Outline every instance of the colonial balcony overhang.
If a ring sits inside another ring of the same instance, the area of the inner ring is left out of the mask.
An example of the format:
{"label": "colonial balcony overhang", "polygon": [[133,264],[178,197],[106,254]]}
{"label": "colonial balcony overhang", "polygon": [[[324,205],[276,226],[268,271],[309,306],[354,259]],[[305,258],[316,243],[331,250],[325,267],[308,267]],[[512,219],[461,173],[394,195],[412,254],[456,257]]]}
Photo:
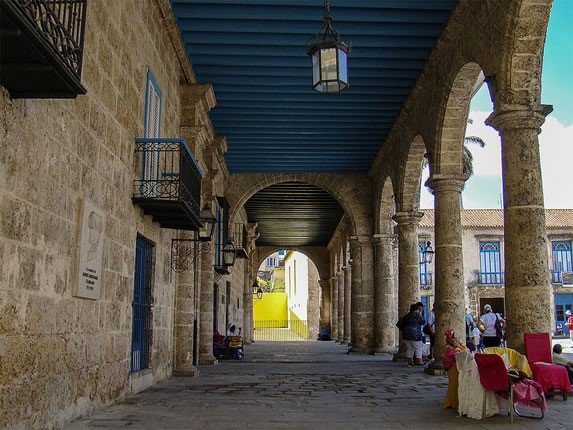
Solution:
{"label": "colonial balcony overhang", "polygon": [[0,83],[9,91],[11,98],[73,98],[80,94],[85,94],[86,90],[81,83],[85,20],[87,0],[1,0],[0,5]]}
{"label": "colonial balcony overhang", "polygon": [[143,209],[144,213],[150,216],[164,228],[187,230],[198,230],[202,225],[200,214],[201,180],[203,174],[184,139],[168,138],[135,138],[137,161],[141,167],[140,178],[134,180],[132,201]]}

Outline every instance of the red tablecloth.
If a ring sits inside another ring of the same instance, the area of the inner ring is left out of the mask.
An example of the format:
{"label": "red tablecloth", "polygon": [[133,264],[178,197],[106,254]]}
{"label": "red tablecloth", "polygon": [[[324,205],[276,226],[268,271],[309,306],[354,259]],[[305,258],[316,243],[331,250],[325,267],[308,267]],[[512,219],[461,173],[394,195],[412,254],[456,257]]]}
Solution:
{"label": "red tablecloth", "polygon": [[568,392],[573,391],[568,377],[567,371],[563,366],[552,364],[538,362],[536,363],[530,363],[534,378],[534,380],[542,386],[544,393],[551,389],[562,390]]}

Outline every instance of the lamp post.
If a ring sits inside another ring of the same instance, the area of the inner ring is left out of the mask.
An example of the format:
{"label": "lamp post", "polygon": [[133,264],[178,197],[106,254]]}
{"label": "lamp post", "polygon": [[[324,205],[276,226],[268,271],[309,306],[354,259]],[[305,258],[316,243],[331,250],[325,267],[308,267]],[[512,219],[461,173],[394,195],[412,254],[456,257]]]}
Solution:
{"label": "lamp post", "polygon": [[325,1],[325,13],[323,26],[307,43],[307,54],[312,57],[313,77],[313,89],[324,94],[338,94],[348,87],[347,55],[350,50],[350,46],[344,43],[340,38],[340,34],[332,26],[332,18],[330,14],[330,1]]}
{"label": "lamp post", "polygon": [[263,291],[261,287],[258,284],[256,280],[252,285],[253,296],[254,295],[256,295],[257,300],[261,300],[263,295]]}
{"label": "lamp post", "polygon": [[422,244],[420,244],[420,249],[422,252],[422,260],[419,264],[428,264],[432,263],[434,255],[434,251],[431,245],[431,241],[426,241],[425,246]]}

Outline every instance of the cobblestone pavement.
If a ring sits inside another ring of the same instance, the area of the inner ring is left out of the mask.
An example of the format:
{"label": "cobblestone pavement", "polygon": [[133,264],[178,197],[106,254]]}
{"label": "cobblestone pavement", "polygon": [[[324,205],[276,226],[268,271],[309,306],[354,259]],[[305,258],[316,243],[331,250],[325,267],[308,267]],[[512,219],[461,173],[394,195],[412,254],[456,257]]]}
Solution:
{"label": "cobblestone pavement", "polygon": [[[283,429],[345,429],[409,429],[413,427],[427,429],[546,429],[555,430],[568,428],[573,420],[572,398],[565,402],[558,398],[548,400],[549,410],[542,421],[516,417],[512,426],[507,416],[495,416],[481,421],[457,416],[457,412],[442,406],[447,386],[447,377],[426,375],[421,368],[408,368],[404,362],[392,362],[389,356],[364,356],[346,354],[347,347],[333,342],[310,341],[306,342],[259,342],[246,346],[246,361],[224,361],[215,366],[201,366],[199,376],[188,378],[176,377],[156,385],[141,393],[129,397],[91,416],[75,422],[65,428],[73,430],[116,429],[216,429],[221,430],[252,429],[278,430]],[[570,340],[559,340],[571,353]]]}

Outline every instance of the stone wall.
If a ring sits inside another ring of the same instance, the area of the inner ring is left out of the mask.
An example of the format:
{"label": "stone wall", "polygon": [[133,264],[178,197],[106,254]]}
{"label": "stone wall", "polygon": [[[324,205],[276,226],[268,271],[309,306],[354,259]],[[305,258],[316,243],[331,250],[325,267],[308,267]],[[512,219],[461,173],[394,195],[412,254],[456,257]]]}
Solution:
{"label": "stone wall", "polygon": [[[130,362],[135,246],[137,234],[142,235],[154,244],[153,311],[153,329],[149,384],[168,377],[172,371],[175,277],[169,268],[171,238],[175,231],[162,229],[131,202],[132,182],[138,169],[134,162],[134,138],[143,136],[146,73],[151,70],[162,92],[161,137],[178,137],[180,117],[179,82],[182,72],[158,2],[154,0],[101,0],[88,3],[84,60],[82,81],[88,93],[73,100],[11,100],[7,92],[0,88],[0,294],[0,428],[54,428],[142,387],[130,373]],[[75,297],[76,272],[74,266],[77,252],[79,207],[84,199],[105,213],[101,299],[92,300]]]}

